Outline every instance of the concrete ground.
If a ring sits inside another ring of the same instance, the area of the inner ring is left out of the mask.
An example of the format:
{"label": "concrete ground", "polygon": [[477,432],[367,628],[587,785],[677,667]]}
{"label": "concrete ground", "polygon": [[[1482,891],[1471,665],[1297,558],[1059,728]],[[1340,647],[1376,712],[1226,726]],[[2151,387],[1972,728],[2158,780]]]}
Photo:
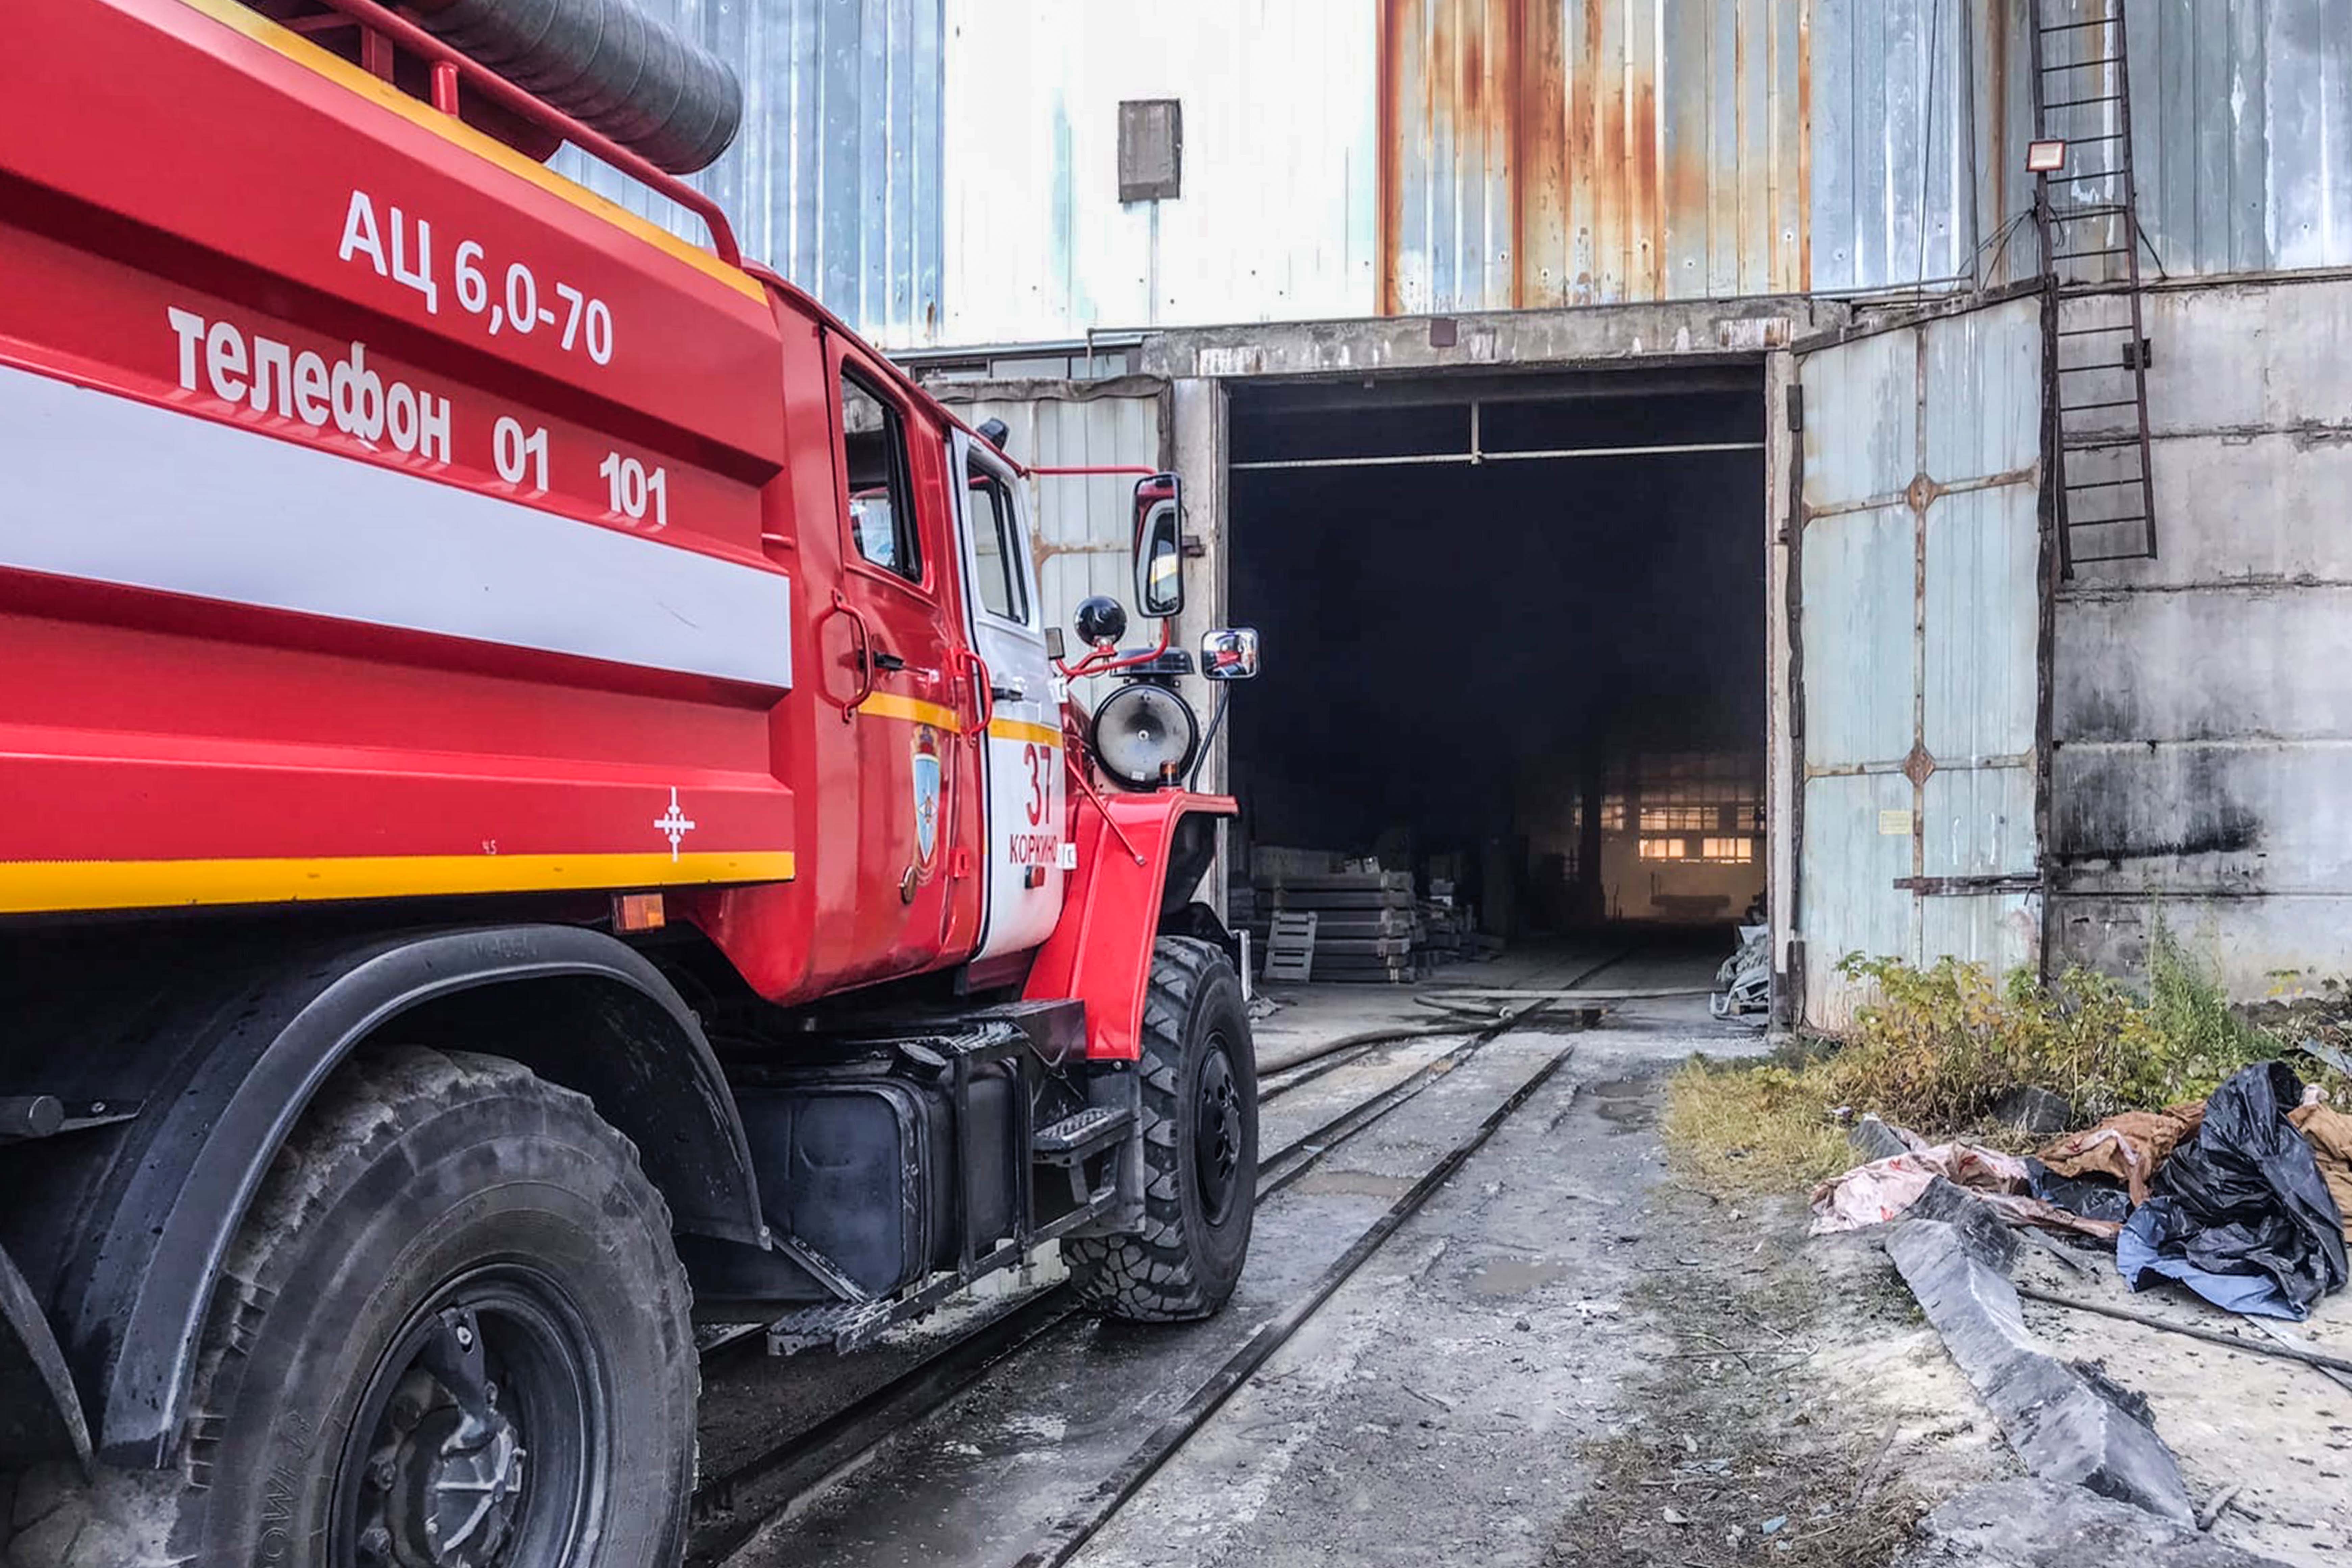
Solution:
{"label": "concrete ground", "polygon": [[[1002,1568],[1028,1552],[1253,1331],[1293,1300],[1440,1155],[1566,1047],[1568,1062],[1142,1489],[1076,1559],[1089,1568],[1318,1568],[1326,1564],[1775,1564],[1884,1568],[1915,1549],[1921,1513],[1981,1482],[2016,1480],[2019,1465],[1870,1233],[1809,1239],[1801,1194],[1722,1202],[1674,1178],[1657,1131],[1666,1076],[1692,1053],[1754,1054],[1762,1039],[1690,997],[1626,1002],[1589,1032],[1555,1032],[1538,1017],[1509,1030],[1262,1207],[1241,1291],[1216,1321],[1151,1330],[1076,1320],[930,1419],[911,1426],[763,1529],[729,1559],[732,1568],[929,1563]],[[2028,1302],[2028,1325],[2061,1355],[2091,1359],[2146,1395],[2199,1503],[2242,1489],[2209,1539],[2294,1563],[2338,1562],[2352,1541],[2352,1393],[2308,1370]],[[861,1358],[747,1363],[713,1373],[706,1398],[705,1467],[720,1468],[785,1420],[804,1425],[879,1382],[921,1349],[1050,1279],[1051,1266]],[[1704,984],[1719,955],[1713,945],[1577,944],[1528,950],[1441,976],[1439,985],[1550,989],[1612,960],[1587,985],[1631,991]],[[1345,1037],[1430,1026],[1410,988],[1323,985],[1278,989],[1257,1043],[1269,1071]],[[1262,1141],[1274,1149],[1442,1056],[1465,1037],[1445,1033],[1383,1043],[1267,1105]],[[2102,1300],[2126,1300],[2111,1270],[2076,1276],[2029,1249],[2020,1279]],[[2352,1343],[2352,1298],[2336,1299],[2305,1331],[2326,1349]],[[2148,1296],[2129,1305],[2205,1321],[2195,1305]]]}
{"label": "concrete ground", "polygon": [[[2081,1253],[2095,1268],[2085,1276],[2029,1251],[2014,1271],[2020,1284],[2242,1338],[2251,1348],[2241,1352],[2153,1329],[2033,1300],[2022,1302],[2026,1325],[2054,1355],[2097,1363],[2109,1377],[2147,1398],[2158,1433],[2175,1452],[2192,1497],[2206,1505],[2227,1490],[2234,1497],[2210,1531],[2215,1539],[2277,1561],[2316,1568],[2352,1560],[2352,1388],[2319,1371],[2258,1353],[2275,1342],[2261,1327],[2210,1307],[2179,1287],[2166,1286],[2135,1297],[2125,1287],[2106,1255]],[[2305,1324],[2280,1326],[2294,1339],[2323,1352],[2352,1360],[2352,1291],[2324,1298]]]}
{"label": "concrete ground", "polygon": [[[1569,1063],[1152,1479],[1078,1560],[1103,1568],[1214,1563],[1885,1562],[1915,1508],[1899,1476],[1933,1460],[1951,1485],[2002,1470],[1995,1443],[1966,1415],[1967,1393],[1860,1248],[1806,1247],[1793,1205],[1742,1213],[1710,1202],[1670,1179],[1655,1127],[1664,1074],[1695,1049],[1727,1054],[1760,1048],[1753,1029],[1714,1022],[1697,998],[1627,1004],[1595,1031],[1513,1028],[1263,1207],[1238,1298],[1218,1321],[1167,1330],[1078,1323],[771,1523],[730,1560],[735,1565],[1013,1563],[1265,1319],[1294,1298],[1433,1162],[1566,1046]],[[1263,1142],[1275,1148],[1458,1043],[1459,1037],[1393,1044],[1314,1080],[1268,1108]],[[1260,1050],[1295,1058],[1300,1042],[1423,1020],[1406,992],[1318,986],[1289,996],[1288,1041],[1266,1029]],[[1620,989],[1703,984],[1720,956],[1711,947],[1636,951],[1591,982]],[[1471,971],[1476,985],[1553,986],[1618,949],[1538,951]]]}

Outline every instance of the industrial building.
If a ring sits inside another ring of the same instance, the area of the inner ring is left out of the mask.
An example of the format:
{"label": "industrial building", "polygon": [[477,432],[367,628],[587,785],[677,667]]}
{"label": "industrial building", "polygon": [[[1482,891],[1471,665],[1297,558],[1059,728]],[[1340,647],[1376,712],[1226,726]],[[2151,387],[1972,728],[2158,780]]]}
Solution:
{"label": "industrial building", "polygon": [[[747,133],[708,175],[752,250],[810,288],[976,417],[1003,417],[1020,459],[1176,468],[1206,570],[1182,630],[1237,620],[1263,629],[1268,666],[1212,756],[1260,842],[1395,843],[1482,862],[1516,921],[1723,920],[1768,889],[1782,1016],[1834,1027],[1854,998],[1835,965],[1849,952],[2135,970],[2158,912],[2248,997],[2340,973],[2352,924],[2352,0],[1212,0],[1181,7],[1087,0],[666,0],[745,76]],[[1118,586],[1127,515],[1118,480],[1042,484],[1044,582],[1056,607]]]}

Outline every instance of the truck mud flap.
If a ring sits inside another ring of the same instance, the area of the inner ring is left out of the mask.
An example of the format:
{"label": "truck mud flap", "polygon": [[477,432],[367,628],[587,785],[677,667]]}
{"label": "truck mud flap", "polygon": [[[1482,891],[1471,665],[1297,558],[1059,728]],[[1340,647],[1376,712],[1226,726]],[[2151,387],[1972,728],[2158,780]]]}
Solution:
{"label": "truck mud flap", "polygon": [[5,1250],[0,1250],[0,1468],[68,1458],[87,1466],[92,1454],[84,1412],[59,1345],[30,1288]]}

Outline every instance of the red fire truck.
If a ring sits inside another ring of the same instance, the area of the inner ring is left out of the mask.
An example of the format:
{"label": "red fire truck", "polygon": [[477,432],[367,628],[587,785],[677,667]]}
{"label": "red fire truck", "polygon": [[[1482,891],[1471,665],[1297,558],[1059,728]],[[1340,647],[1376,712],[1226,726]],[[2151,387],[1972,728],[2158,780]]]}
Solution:
{"label": "red fire truck", "polygon": [[[1141,1321],[1213,1312],[1234,1287],[1250,1233],[1256,1147],[1254,1061],[1236,942],[1196,895],[1233,803],[1189,789],[1201,739],[1166,628],[1182,605],[1181,501],[1172,475],[1136,488],[1137,613],[1162,624],[1157,647],[1120,652],[1123,611],[1091,602],[1075,660],[1042,620],[1022,468],[780,277],[740,260],[722,214],[678,177],[724,146],[740,99],[723,67],[614,0],[50,0],[8,8],[0,63],[0,1469],[20,1474],[12,1563],[632,1567],[677,1557],[694,1472],[698,1324],[764,1323],[772,1349],[847,1349],[1053,1242],[1091,1304]],[[709,244],[688,244],[543,166],[567,141],[709,221]],[[1203,650],[1213,679],[1255,672],[1255,637],[1222,630]],[[1092,714],[1066,699],[1069,679],[1114,677]]]}

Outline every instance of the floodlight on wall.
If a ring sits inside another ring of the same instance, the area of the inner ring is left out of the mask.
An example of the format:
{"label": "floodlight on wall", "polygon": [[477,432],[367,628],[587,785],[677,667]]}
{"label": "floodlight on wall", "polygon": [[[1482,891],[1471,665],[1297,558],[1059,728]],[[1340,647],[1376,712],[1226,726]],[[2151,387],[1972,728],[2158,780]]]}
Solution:
{"label": "floodlight on wall", "polygon": [[2026,167],[2028,172],[2039,174],[2052,174],[2063,169],[2066,160],[2067,143],[2062,139],[2030,141],[2027,152]]}

